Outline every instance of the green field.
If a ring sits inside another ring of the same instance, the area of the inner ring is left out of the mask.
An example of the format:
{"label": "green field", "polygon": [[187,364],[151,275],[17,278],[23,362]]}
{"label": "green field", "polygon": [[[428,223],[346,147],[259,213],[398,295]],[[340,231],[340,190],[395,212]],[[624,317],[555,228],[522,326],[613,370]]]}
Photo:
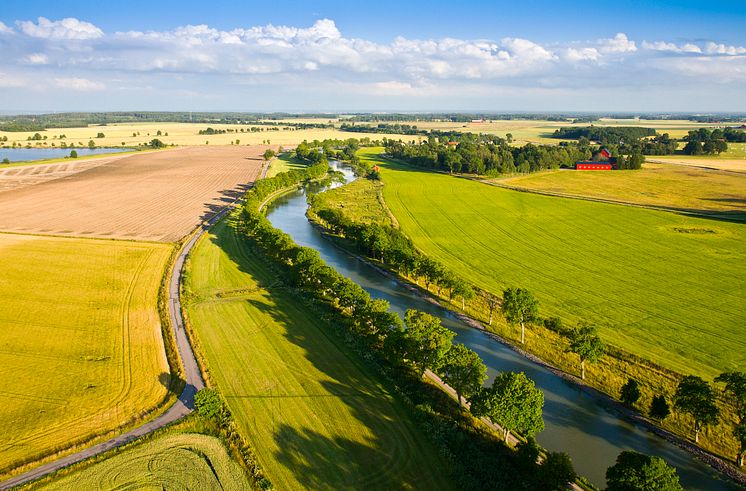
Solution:
{"label": "green field", "polygon": [[192,433],[179,433],[164,436],[128,449],[105,460],[73,473],[51,483],[30,488],[51,491],[77,489],[85,490],[104,489],[130,489],[221,490],[232,491],[247,490],[251,488],[242,468],[231,459],[221,441],[214,437]]}
{"label": "green field", "polygon": [[570,326],[584,320],[598,325],[605,340],[681,373],[696,373],[711,376],[727,369],[742,369],[746,362],[746,341],[743,336],[746,307],[746,277],[743,273],[746,256],[746,226],[727,222],[691,218],[672,213],[518,192],[441,174],[418,171],[376,158],[377,149],[366,149],[364,154],[383,167],[384,199],[405,232],[424,253],[439,260],[477,286],[498,293],[508,286],[528,287],[540,299],[542,315],[560,315]]}
{"label": "green field", "polygon": [[159,287],[172,246],[152,243],[0,234],[0,376],[3,381],[0,391],[0,476],[22,463],[124,425],[164,400],[170,379],[156,306]]}
{"label": "green field", "polygon": [[295,156],[294,152],[286,152],[279,155],[279,156],[272,160],[268,171],[266,177],[273,177],[280,173],[296,169],[301,169],[307,166],[303,161]]}
{"label": "green field", "polygon": [[314,208],[319,209],[325,208],[330,209],[338,209],[344,212],[347,218],[357,222],[389,224],[390,220],[381,202],[382,198],[381,194],[383,186],[381,182],[362,178],[313,196]]}
{"label": "green field", "polygon": [[276,282],[276,277],[247,247],[234,231],[234,223],[230,219],[219,224],[200,240],[191,255],[187,277],[188,317],[205,357],[210,374],[225,398],[243,434],[248,437],[268,477],[278,489],[337,489],[342,488],[375,489],[438,489],[451,487],[442,462],[432,446],[416,428],[406,408],[379,383],[375,374],[352,355],[336,336],[328,331],[335,329],[297,302],[295,294]]}
{"label": "green field", "polygon": [[746,220],[746,174],[674,165],[646,163],[642,169],[637,171],[591,172],[580,172],[572,170],[556,170],[522,175],[505,179],[494,180],[498,183],[524,189],[622,202],[665,207],[708,213],[713,212],[727,212],[722,215]]}

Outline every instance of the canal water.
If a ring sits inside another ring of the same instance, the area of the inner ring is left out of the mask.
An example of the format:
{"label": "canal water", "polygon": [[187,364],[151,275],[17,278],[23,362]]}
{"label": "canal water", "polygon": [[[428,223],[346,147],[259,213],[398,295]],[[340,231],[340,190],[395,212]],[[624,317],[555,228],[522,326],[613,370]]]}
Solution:
{"label": "canal water", "polygon": [[[306,194],[320,189],[301,189],[274,200],[268,207],[267,216],[274,226],[289,234],[300,245],[310,247],[318,251],[325,262],[360,285],[373,297],[387,300],[393,310],[401,315],[411,307],[440,317],[445,326],[457,333],[455,341],[462,343],[478,353],[488,368],[488,385],[499,371],[523,371],[544,392],[545,400],[544,412],[545,429],[537,435],[537,441],[548,450],[567,452],[571,457],[577,472],[601,488],[605,487],[605,470],[613,464],[621,451],[630,450],[661,457],[668,463],[677,468],[681,483],[686,489],[715,491],[743,489],[685,451],[650,432],[642,426],[626,421],[616,414],[612,406],[598,400],[545,368],[528,360],[481,331],[471,328],[445,309],[423,300],[399,282],[382,274],[376,269],[332,245],[306,218],[307,203]],[[355,179],[351,170],[333,163],[333,167],[344,174],[346,183]]]}

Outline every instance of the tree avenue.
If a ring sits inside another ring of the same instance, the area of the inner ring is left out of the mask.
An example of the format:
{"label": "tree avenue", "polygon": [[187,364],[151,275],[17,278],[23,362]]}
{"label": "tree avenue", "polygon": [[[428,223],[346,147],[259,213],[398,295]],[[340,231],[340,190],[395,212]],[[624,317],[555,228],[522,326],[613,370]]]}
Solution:
{"label": "tree avenue", "polygon": [[746,374],[742,372],[725,372],[715,378],[716,382],[725,383],[724,389],[726,394],[730,399],[736,410],[737,421],[732,432],[740,446],[736,458],[736,462],[738,466],[744,466],[744,453],[746,453]]}
{"label": "tree avenue", "polygon": [[409,308],[405,314],[405,328],[391,333],[387,340],[396,352],[404,359],[411,361],[417,369],[421,377],[425,372],[429,368],[435,371],[441,367],[446,354],[452,346],[452,340],[455,335],[454,332],[442,326],[440,319],[429,314]]}
{"label": "tree avenue", "polygon": [[476,416],[485,417],[504,428],[504,438],[507,443],[511,431],[518,431],[525,435],[532,435],[544,429],[544,423],[542,417],[542,410],[544,403],[544,395],[524,373],[504,372],[496,377],[491,387],[482,389],[473,399],[471,409]]}
{"label": "tree avenue", "polygon": [[534,321],[538,319],[538,302],[528,290],[521,288],[507,288],[503,294],[503,303],[502,308],[506,319],[513,325],[519,324],[521,328],[521,343],[525,345],[525,323]]}
{"label": "tree avenue", "polygon": [[698,444],[700,431],[708,425],[715,424],[718,419],[719,411],[715,403],[715,395],[710,385],[705,381],[699,377],[690,375],[683,378],[677,388],[674,398],[674,405],[677,410],[689,414],[694,421],[694,439]]}
{"label": "tree avenue", "polygon": [[605,353],[605,345],[598,335],[595,327],[589,326],[581,326],[569,333],[570,346],[567,350],[578,355],[580,359],[581,379],[585,381],[585,361],[594,362],[599,360]]}
{"label": "tree avenue", "polygon": [[487,377],[487,368],[477,353],[462,344],[454,344],[446,353],[443,365],[441,368],[442,379],[456,391],[459,404],[461,405],[462,397],[469,398],[475,394],[478,393]]}
{"label": "tree avenue", "polygon": [[675,468],[668,466],[664,460],[659,457],[652,457],[632,451],[624,451],[618,457],[615,465],[609,468],[606,473],[607,485],[606,491],[683,491],[683,487],[679,483],[679,479]]}

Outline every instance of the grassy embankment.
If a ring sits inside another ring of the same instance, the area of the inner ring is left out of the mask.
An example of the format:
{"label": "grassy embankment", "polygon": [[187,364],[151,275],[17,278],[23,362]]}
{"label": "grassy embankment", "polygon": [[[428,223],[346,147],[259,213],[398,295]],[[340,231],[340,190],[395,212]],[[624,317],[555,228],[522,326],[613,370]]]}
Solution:
{"label": "grassy embankment", "polygon": [[272,160],[271,164],[266,176],[268,178],[273,177],[280,173],[296,169],[303,169],[308,165],[302,160],[295,156],[294,152],[286,152],[281,154]]}
{"label": "grassy embankment", "polygon": [[650,206],[664,207],[701,213],[716,213],[722,216],[746,219],[746,175],[699,168],[650,163],[646,163],[642,170],[619,172],[578,172],[571,170],[558,170],[542,172],[494,180],[498,184],[545,193],[584,197]]}
{"label": "grassy embankment", "polygon": [[[364,149],[360,156],[383,167],[383,196],[404,230],[422,251],[438,260],[479,287],[498,294],[507,286],[527,287],[540,299],[542,316],[559,315],[568,327],[585,320],[598,325],[606,342],[679,373],[696,373],[708,379],[726,369],[744,369],[744,348],[739,336],[746,286],[738,268],[746,255],[742,241],[746,232],[742,225],[691,218],[663,212],[515,192],[441,174],[421,172],[380,159],[375,149]],[[670,397],[677,381],[677,375],[626,355],[620,358],[608,356],[592,367],[587,382],[615,396],[630,375],[645,383],[639,408],[647,408],[654,394],[663,393]],[[573,374],[577,371],[577,357],[563,352],[567,342],[551,331],[536,327],[530,330],[526,348]],[[345,187],[326,193],[320,198],[343,208],[348,217],[385,216],[385,210],[357,207],[360,198],[348,202]],[[710,429],[704,445],[730,457],[735,447],[728,424]],[[515,342],[519,333],[499,318],[492,330]],[[664,426],[686,435],[690,421],[674,415]],[[486,321],[486,313],[476,301],[466,312],[474,317]],[[358,192],[376,185],[357,181]]]}
{"label": "grassy embankment", "polygon": [[270,480],[281,489],[360,487],[369,488],[449,488],[449,481],[432,446],[415,426],[403,404],[378,382],[375,374],[361,362],[330,331],[331,327],[302,305],[293,294],[277,283],[275,274],[247,248],[247,244],[236,234],[234,217],[217,225],[202,238],[191,254],[186,282],[187,313],[212,379],[218,386],[242,431],[251,442]]}
{"label": "grassy embankment", "polygon": [[0,433],[4,436],[0,445],[0,476],[7,476],[12,469],[104,434],[109,434],[133,423],[164,400],[170,383],[170,378],[156,305],[162,276],[173,246],[169,244],[0,234],[0,347],[0,363],[3,380],[2,395],[4,402],[0,407]]}

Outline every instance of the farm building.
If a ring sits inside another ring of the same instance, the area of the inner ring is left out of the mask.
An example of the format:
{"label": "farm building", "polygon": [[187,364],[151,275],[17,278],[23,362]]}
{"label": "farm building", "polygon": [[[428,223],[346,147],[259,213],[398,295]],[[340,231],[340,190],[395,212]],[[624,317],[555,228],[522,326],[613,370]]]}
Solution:
{"label": "farm building", "polygon": [[575,170],[612,170],[613,167],[611,162],[607,161],[579,161],[575,163]]}

